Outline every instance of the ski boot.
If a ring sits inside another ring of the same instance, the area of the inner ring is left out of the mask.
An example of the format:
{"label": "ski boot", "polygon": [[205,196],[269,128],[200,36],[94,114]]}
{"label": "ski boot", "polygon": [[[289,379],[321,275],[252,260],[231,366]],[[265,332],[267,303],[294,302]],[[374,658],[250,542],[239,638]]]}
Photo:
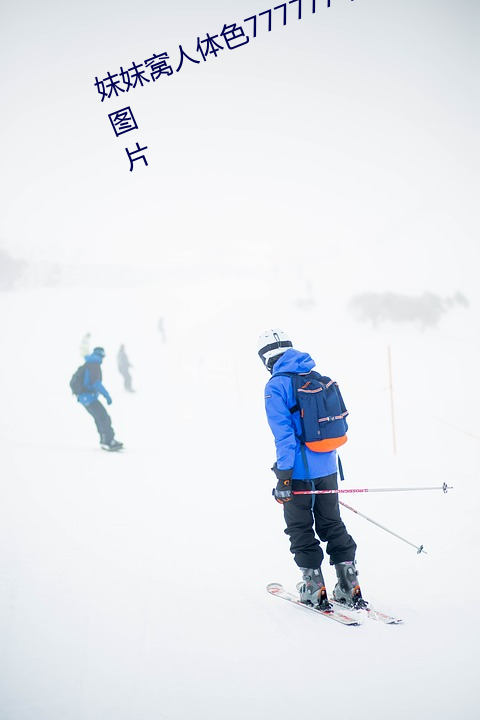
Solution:
{"label": "ski boot", "polygon": [[360,587],[357,579],[358,573],[355,561],[347,561],[335,565],[336,572],[338,581],[333,591],[333,597],[336,601],[345,605],[346,607],[356,609],[365,609],[368,603],[363,599]]}
{"label": "ski boot", "polygon": [[114,439],[107,443],[102,442],[101,446],[104,450],[111,451],[117,451],[122,449],[124,444]]}
{"label": "ski boot", "polygon": [[300,568],[302,572],[303,582],[297,584],[297,589],[300,595],[300,602],[307,604],[312,605],[321,610],[329,612],[333,608],[328,600],[327,593],[325,586],[324,579],[320,568],[316,569]]}

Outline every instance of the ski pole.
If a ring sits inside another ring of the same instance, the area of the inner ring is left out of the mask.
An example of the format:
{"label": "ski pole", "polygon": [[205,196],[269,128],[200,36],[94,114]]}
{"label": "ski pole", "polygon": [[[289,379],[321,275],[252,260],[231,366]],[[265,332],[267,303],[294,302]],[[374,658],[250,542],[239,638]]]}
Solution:
{"label": "ski pole", "polygon": [[359,489],[355,488],[349,489],[337,489],[298,491],[293,491],[292,495],[304,495],[327,494],[350,493],[384,492],[422,491],[429,490],[442,490],[445,494],[449,489],[453,489],[453,486],[448,486],[446,482],[442,486],[432,487],[402,488],[365,488]]}
{"label": "ski pole", "polygon": [[413,543],[407,540],[365,515],[348,505],[341,501],[339,501],[339,504],[345,507],[373,524],[377,526],[401,540],[410,545],[416,548],[418,554],[422,553],[427,554],[425,550],[423,549],[423,545],[417,546]]}

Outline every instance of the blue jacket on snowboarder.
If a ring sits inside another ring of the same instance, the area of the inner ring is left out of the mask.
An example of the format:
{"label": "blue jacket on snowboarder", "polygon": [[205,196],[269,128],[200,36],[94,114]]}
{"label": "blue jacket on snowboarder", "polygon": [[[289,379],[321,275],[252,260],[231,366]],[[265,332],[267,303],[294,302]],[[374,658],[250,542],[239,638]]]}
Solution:
{"label": "blue jacket on snowboarder", "polygon": [[[315,367],[315,363],[309,354],[294,349],[289,347],[274,364],[272,375],[265,388],[265,403],[267,419],[275,440],[277,459],[277,469],[282,470],[289,470],[293,468],[293,479],[306,480],[323,477],[336,473],[337,467],[337,459],[335,450],[327,452],[314,452],[300,443],[299,437],[302,431],[299,412],[290,413],[290,408],[294,407],[296,403],[293,386],[290,377],[277,375],[281,373],[307,373]],[[304,458],[305,453],[306,465]]]}
{"label": "blue jacket on snowboarder", "polygon": [[102,379],[101,364],[103,359],[103,355],[93,353],[85,357],[85,361],[86,365],[84,379],[84,386],[87,391],[79,394],[77,399],[83,406],[88,406],[96,400],[97,400],[100,393],[104,397],[110,406],[112,399],[102,383]]}

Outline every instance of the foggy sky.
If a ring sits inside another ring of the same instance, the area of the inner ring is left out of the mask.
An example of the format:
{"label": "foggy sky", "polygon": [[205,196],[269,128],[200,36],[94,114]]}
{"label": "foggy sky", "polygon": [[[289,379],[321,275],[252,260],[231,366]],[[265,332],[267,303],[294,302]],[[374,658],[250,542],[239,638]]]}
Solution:
{"label": "foggy sky", "polygon": [[[316,14],[305,0],[300,21],[296,3],[288,7],[287,26],[281,25],[281,11],[272,12],[272,32],[266,31],[267,17],[258,17],[257,38],[244,19],[268,9],[260,0],[148,2],[4,3],[1,34],[2,150],[0,244],[23,258],[91,263],[116,263],[146,267],[183,263],[207,267],[227,260],[241,267],[271,267],[273,262],[288,273],[292,247],[301,247],[303,256],[294,262],[301,267],[326,256],[341,264],[344,278],[362,288],[422,289],[429,274],[431,289],[450,291],[476,284],[473,267],[478,258],[476,203],[478,187],[478,95],[474,90],[478,73],[478,6],[472,2],[356,0],[317,1]],[[174,75],[102,102],[94,86],[95,76],[102,76],[167,51]],[[224,24],[242,25],[251,42],[195,65],[187,62],[177,74],[180,43],[191,57],[201,59],[196,50],[197,38],[220,33]],[[107,114],[129,105],[140,129],[115,138]],[[138,143],[147,147],[148,168],[140,160],[131,173],[125,149]]]}

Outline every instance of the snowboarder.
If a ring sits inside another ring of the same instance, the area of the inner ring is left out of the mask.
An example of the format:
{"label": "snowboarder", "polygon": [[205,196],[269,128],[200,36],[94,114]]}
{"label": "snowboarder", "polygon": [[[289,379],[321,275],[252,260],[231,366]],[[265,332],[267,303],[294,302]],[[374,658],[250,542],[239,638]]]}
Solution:
{"label": "snowboarder", "polygon": [[126,391],[130,392],[134,392],[132,388],[132,383],[131,376],[129,370],[132,366],[129,361],[128,357],[125,350],[125,346],[122,344],[119,349],[117,356],[117,364],[119,371],[122,376],[124,380],[124,386]]}
{"label": "snowboarder", "polygon": [[365,607],[357,577],[355,558],[356,545],[341,519],[337,494],[311,495],[292,495],[293,491],[337,489],[337,465],[336,450],[317,452],[309,449],[299,438],[301,431],[300,413],[296,404],[295,393],[291,377],[279,373],[307,374],[316,366],[309,354],[295,350],[287,335],[281,329],[271,329],[264,332],[258,339],[258,353],[267,369],[272,375],[265,388],[265,403],[267,419],[275,440],[277,458],[272,468],[277,478],[277,484],[272,493],[277,501],[283,505],[286,526],[285,533],[290,537],[290,550],[302,573],[303,582],[298,585],[301,601],[325,609],[330,608],[321,567],[324,554],[319,541],[326,542],[326,551],[336,571],[337,583],[333,591],[333,598],[349,607]]}
{"label": "snowboarder", "polygon": [[100,436],[100,443],[102,448],[106,450],[113,451],[121,449],[124,445],[115,439],[110,416],[98,398],[100,394],[104,397],[108,405],[112,404],[112,399],[102,383],[102,376],[101,365],[106,353],[102,347],[95,347],[92,353],[85,357],[85,361],[83,377],[83,386],[77,396],[77,399],[93,417]]}

